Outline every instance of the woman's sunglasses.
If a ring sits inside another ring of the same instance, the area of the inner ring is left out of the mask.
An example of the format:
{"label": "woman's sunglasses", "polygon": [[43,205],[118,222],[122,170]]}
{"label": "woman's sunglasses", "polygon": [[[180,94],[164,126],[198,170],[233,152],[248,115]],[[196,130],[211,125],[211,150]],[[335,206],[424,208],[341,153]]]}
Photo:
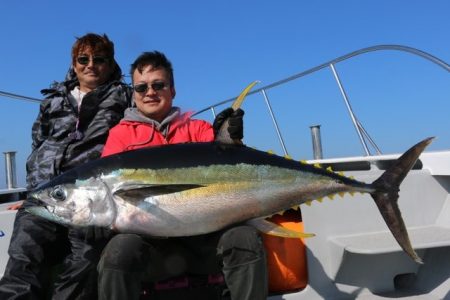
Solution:
{"label": "woman's sunglasses", "polygon": [[[101,64],[108,62],[108,58],[101,56],[93,56],[92,59],[94,65]],[[88,65],[90,60],[90,57],[88,56],[80,56],[76,59],[79,64],[84,65]]]}
{"label": "woman's sunglasses", "polygon": [[169,86],[169,85],[163,82],[155,82],[151,83],[142,83],[134,85],[133,88],[135,92],[142,93],[147,92],[150,87],[155,91],[159,91],[164,89]]}

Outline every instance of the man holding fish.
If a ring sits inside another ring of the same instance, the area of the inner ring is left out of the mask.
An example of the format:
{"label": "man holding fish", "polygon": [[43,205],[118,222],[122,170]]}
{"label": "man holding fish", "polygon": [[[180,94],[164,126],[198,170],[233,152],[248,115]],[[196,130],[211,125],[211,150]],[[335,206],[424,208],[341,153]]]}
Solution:
{"label": "man holding fish", "polygon": [[[231,299],[267,299],[267,272],[264,248],[257,230],[248,225],[239,225],[216,232],[188,237],[175,237],[166,239],[145,237],[137,234],[118,234],[109,242],[103,252],[99,267],[99,299],[139,299],[143,281],[158,281],[184,274],[214,274],[223,272]],[[243,136],[242,110],[227,109],[217,116],[213,126],[204,121],[191,119],[189,113],[181,113],[179,108],[172,105],[175,94],[173,71],[170,61],[160,52],[144,52],[131,66],[131,74],[133,83],[135,107],[128,108],[122,121],[110,131],[102,156],[106,156],[130,150],[153,146],[191,142],[212,142],[225,119],[229,122],[228,131],[231,138],[240,140]]]}

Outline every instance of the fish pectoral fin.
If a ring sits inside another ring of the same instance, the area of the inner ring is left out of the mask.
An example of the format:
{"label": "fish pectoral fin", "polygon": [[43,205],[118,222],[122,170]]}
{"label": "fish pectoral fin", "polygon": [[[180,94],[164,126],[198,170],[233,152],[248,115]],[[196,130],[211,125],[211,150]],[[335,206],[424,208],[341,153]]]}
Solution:
{"label": "fish pectoral fin", "polygon": [[160,195],[169,194],[180,192],[191,189],[202,187],[202,185],[192,184],[136,184],[132,185],[122,186],[113,193],[120,197],[129,202],[138,202],[146,198]]}
{"label": "fish pectoral fin", "polygon": [[316,235],[311,233],[306,233],[285,228],[269,221],[265,219],[259,218],[261,219],[254,219],[247,221],[247,225],[248,224],[256,228],[260,231],[264,233],[269,235],[282,237],[287,238],[306,238],[313,237]]}

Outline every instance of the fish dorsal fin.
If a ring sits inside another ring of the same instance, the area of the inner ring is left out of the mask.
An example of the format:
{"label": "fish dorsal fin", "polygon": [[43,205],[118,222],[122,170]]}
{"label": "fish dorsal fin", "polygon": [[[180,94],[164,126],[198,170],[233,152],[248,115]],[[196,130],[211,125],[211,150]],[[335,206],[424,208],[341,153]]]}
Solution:
{"label": "fish dorsal fin", "polygon": [[[229,136],[228,129],[229,125],[229,121],[227,118],[223,123],[217,135],[215,140],[218,142],[225,144],[236,144],[241,145],[243,144],[241,140],[233,139]],[[258,81],[254,81],[247,86],[236,99],[231,106],[232,110],[236,110],[241,107],[242,104],[245,98],[254,85],[255,85],[260,82]]]}
{"label": "fish dorsal fin", "polygon": [[114,192],[114,194],[129,202],[134,203],[142,201],[147,198],[162,195],[175,193],[180,192],[191,189],[202,187],[202,185],[194,184],[133,184],[122,186]]}
{"label": "fish dorsal fin", "polygon": [[246,223],[254,227],[265,234],[287,238],[307,238],[315,236],[315,234],[301,232],[282,227],[263,218],[259,218],[257,219],[252,219],[247,221]]}

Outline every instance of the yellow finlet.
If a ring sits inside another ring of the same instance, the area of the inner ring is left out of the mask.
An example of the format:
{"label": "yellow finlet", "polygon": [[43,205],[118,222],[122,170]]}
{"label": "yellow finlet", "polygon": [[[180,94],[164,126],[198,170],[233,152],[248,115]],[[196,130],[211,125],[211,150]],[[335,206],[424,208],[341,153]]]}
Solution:
{"label": "yellow finlet", "polygon": [[321,165],[317,163],[316,164],[315,162],[314,167],[319,168],[321,168]]}
{"label": "yellow finlet", "polygon": [[335,194],[331,194],[327,196],[330,200],[334,200]]}
{"label": "yellow finlet", "polygon": [[289,155],[285,155],[284,158],[288,160],[292,160],[292,157]]}
{"label": "yellow finlet", "polygon": [[332,172],[334,171],[332,169],[331,166],[328,166],[326,169],[327,171]]}
{"label": "yellow finlet", "polygon": [[309,206],[311,206],[312,202],[313,201],[305,201],[305,204]]}

